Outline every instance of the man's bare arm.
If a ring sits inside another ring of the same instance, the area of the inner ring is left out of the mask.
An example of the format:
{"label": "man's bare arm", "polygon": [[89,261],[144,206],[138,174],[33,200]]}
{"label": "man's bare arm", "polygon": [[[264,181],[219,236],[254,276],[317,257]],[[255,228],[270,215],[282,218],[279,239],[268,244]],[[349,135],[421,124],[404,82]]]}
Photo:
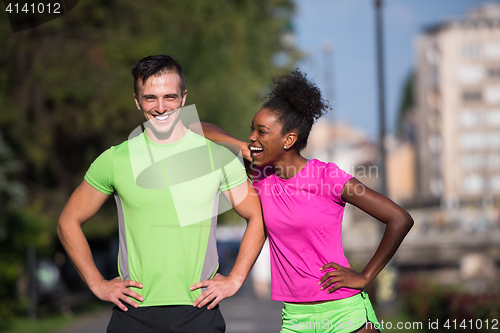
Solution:
{"label": "man's bare arm", "polygon": [[[260,201],[254,189],[247,180],[245,183],[223,193],[229,201],[239,203],[234,206],[235,211],[247,221],[247,227],[242,239],[239,252],[234,266],[230,273],[227,277],[217,274],[213,279],[200,282],[192,286],[191,291],[203,287],[207,287],[207,290],[198,297],[193,304],[193,306],[204,307],[208,302],[213,301],[207,308],[211,309],[217,305],[222,299],[232,296],[238,291],[248,275],[263,246],[265,239],[265,233],[261,208]],[[240,202],[239,198],[246,194],[245,198]]]}
{"label": "man's bare arm", "polygon": [[112,302],[118,306],[122,310],[127,311],[126,306],[120,301],[123,301],[137,308],[138,304],[128,297],[127,295],[142,301],[142,297],[138,294],[126,288],[132,286],[142,288],[139,282],[131,281],[123,281],[118,277],[110,281],[105,280],[94,263],[90,247],[82,230],[82,225],[94,216],[109,196],[95,189],[84,180],[73,193],[69,199],[60,216],[57,227],[57,231],[60,240],[74,266],[81,277],[95,295],[102,300]]}

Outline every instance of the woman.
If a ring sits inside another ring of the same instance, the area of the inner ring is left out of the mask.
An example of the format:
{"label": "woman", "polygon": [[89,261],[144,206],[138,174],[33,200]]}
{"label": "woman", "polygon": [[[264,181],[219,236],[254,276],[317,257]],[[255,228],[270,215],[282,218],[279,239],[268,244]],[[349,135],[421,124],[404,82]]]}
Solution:
{"label": "woman", "polygon": [[[334,164],[304,158],[300,153],[305,146],[313,123],[327,111],[329,105],[322,99],[320,90],[306,79],[306,75],[297,70],[273,79],[274,86],[265,103],[253,118],[249,144],[232,137],[217,126],[206,123],[202,124],[204,135],[214,141],[238,144],[245,158],[257,166],[253,171],[254,185],[262,204],[264,218],[268,234],[271,254],[272,299],[284,302],[281,332],[378,332],[378,322],[368,297],[363,289],[387,264],[412,226],[413,221],[409,214],[389,199],[365,186],[355,178],[341,170]],[[341,230],[342,219],[345,203],[354,205],[385,224],[386,228],[378,248],[364,269],[358,273],[352,269],[343,253]]]}

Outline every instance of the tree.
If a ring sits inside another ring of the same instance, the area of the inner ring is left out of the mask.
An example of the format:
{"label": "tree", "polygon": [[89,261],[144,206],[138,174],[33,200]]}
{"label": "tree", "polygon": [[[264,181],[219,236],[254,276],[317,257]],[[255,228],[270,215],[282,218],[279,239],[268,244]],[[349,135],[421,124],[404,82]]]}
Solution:
{"label": "tree", "polygon": [[[33,242],[48,249],[56,243],[55,230],[57,218],[70,193],[81,181],[90,163],[104,150],[125,140],[133,129],[144,121],[142,115],[135,107],[133,100],[133,80],[129,69],[143,57],[154,54],[170,54],[180,61],[185,70],[189,104],[195,104],[202,120],[216,123],[228,129],[236,136],[245,137],[252,117],[262,104],[259,98],[273,75],[283,70],[274,67],[272,56],[283,51],[294,61],[299,55],[297,51],[280,43],[280,36],[293,13],[294,7],[291,0],[224,0],[215,2],[196,0],[186,2],[174,1],[91,0],[81,2],[72,10],[60,18],[30,30],[12,34],[6,20],[0,22],[0,38],[2,45],[0,56],[0,129],[16,160],[23,164],[17,177],[27,189],[29,197],[26,209],[30,214],[28,220],[42,229],[32,226],[33,230],[50,230],[47,242]],[[107,211],[95,217],[101,223],[93,223],[88,232],[97,237],[106,237],[116,229],[115,208],[109,205]]]}
{"label": "tree", "polygon": [[414,90],[415,74],[412,70],[408,75],[405,80],[404,84],[402,88],[398,110],[397,119],[397,132],[399,137],[412,141],[415,139],[415,130],[413,122],[411,118],[413,109],[414,111],[416,100],[415,102]]}

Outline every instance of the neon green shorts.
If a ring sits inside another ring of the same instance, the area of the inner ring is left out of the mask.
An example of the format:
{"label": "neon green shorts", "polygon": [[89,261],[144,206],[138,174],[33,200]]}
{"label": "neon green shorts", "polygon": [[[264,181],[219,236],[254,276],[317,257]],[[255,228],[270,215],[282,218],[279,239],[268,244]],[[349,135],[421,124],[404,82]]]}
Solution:
{"label": "neon green shorts", "polygon": [[301,304],[285,303],[282,312],[282,326],[281,333],[301,332],[314,333],[320,333],[325,332],[332,333],[346,333],[355,332],[367,325],[367,328],[381,329],[368,296],[364,290],[360,293],[348,298],[317,304],[305,305]]}

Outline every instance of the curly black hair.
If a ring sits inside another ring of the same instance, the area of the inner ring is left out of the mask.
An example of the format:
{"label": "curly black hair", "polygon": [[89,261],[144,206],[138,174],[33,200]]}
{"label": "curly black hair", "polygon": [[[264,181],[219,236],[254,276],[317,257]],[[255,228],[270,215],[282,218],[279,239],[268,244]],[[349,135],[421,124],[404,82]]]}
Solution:
{"label": "curly black hair", "polygon": [[302,72],[296,69],[284,75],[273,77],[272,80],[273,84],[271,92],[265,97],[266,101],[262,108],[267,108],[276,113],[278,122],[282,124],[282,136],[293,130],[297,130],[297,141],[293,147],[298,153],[307,146],[307,142],[313,123],[330,109],[329,103],[322,98],[320,89],[306,78],[306,74]]}

